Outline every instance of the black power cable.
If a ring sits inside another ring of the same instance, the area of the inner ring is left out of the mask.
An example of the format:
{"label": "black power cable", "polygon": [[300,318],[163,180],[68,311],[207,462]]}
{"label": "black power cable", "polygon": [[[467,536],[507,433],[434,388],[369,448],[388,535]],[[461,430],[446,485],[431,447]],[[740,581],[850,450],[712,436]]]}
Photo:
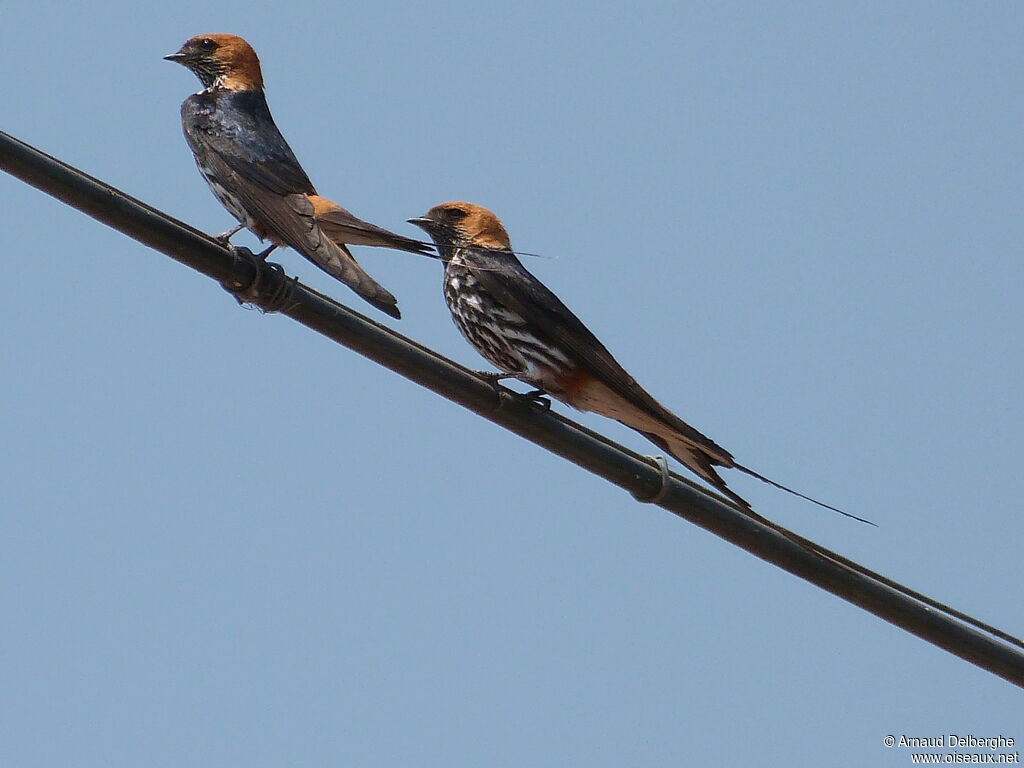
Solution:
{"label": "black power cable", "polygon": [[288,278],[277,265],[264,264],[245,249],[226,248],[209,236],[0,131],[0,168],[105,224],[215,279],[246,302],[287,316],[452,401],[627,490],[639,500],[655,504],[965,660],[1024,688],[1024,644],[1019,639],[867,569],[774,523],[738,510],[726,501],[658,464],[576,423],[489,382],[435,352]]}

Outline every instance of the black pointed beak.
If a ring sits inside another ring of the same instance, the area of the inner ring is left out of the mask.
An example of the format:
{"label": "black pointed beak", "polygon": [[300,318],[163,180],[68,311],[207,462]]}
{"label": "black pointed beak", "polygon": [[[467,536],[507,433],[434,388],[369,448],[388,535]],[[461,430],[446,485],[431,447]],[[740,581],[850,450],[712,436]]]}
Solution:
{"label": "black pointed beak", "polygon": [[163,59],[174,62],[180,63],[187,58],[187,54],[183,53],[182,51],[178,51],[178,52],[164,56]]}
{"label": "black pointed beak", "polygon": [[415,217],[407,220],[407,222],[416,226],[428,232],[430,232],[432,228],[436,226],[436,222],[434,220],[427,217]]}
{"label": "black pointed beak", "polygon": [[443,225],[441,225],[434,219],[427,216],[421,216],[408,219],[407,222],[416,226],[424,230],[435,242],[435,249],[425,255],[438,259],[445,260],[443,241],[447,240],[443,232]]}

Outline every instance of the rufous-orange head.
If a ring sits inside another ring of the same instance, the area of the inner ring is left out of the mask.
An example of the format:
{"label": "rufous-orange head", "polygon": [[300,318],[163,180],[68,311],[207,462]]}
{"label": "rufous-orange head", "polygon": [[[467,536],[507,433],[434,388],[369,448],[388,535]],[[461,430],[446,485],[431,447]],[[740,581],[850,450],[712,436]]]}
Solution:
{"label": "rufous-orange head", "polygon": [[430,209],[426,215],[408,221],[427,231],[438,244],[463,245],[504,249],[511,249],[510,238],[500,219],[491,211],[481,206],[469,202],[455,201],[437,205]]}
{"label": "rufous-orange head", "polygon": [[228,34],[207,34],[193,37],[186,41],[177,52],[163,58],[182,64],[195,73],[205,88],[222,88],[230,90],[263,90],[263,81],[259,60],[253,48],[243,38]]}

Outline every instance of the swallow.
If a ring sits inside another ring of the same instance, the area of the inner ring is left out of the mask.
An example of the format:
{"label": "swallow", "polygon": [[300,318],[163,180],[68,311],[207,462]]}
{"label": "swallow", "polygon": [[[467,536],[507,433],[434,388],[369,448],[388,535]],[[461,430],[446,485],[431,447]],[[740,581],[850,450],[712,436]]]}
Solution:
{"label": "swallow", "polygon": [[490,379],[516,378],[581,411],[594,412],[633,428],[746,511],[753,513],[751,505],[728,487],[716,468],[736,469],[771,485],[849,517],[855,517],[773,481],[736,462],[732,454],[675,415],[642,388],[573,312],[521,264],[513,251],[509,235],[497,215],[482,207],[468,202],[449,202],[432,207],[424,216],[407,220],[427,232],[435,243],[438,258],[444,263],[443,293],[454,322],[470,345],[502,373],[489,375]]}
{"label": "swallow", "polygon": [[225,34],[206,34],[188,39],[177,52],[163,58],[189,68],[199,79],[204,89],[185,99],[180,110],[184,134],[199,169],[217,199],[241,224],[219,237],[225,242],[244,226],[271,245],[262,256],[279,246],[288,246],[349,287],[375,307],[396,318],[400,317],[396,298],[365,272],[346,247],[351,244],[393,248],[428,256],[430,246],[363,221],[335,203],[320,196],[277,127],[267,105],[260,63],[254,50],[243,38]]}

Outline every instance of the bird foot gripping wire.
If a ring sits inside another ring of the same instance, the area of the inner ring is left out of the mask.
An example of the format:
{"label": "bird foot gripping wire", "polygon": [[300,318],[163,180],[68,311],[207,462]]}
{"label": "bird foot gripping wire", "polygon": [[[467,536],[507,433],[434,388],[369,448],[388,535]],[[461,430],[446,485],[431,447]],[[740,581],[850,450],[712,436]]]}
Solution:
{"label": "bird foot gripping wire", "polygon": [[551,400],[546,391],[538,389],[535,389],[518,396],[536,406],[540,411],[551,411]]}
{"label": "bird foot gripping wire", "polygon": [[230,241],[232,237],[244,228],[245,224],[240,224],[235,227],[220,234],[213,237],[213,239],[217,241],[222,245],[226,247],[230,247]]}
{"label": "bird foot gripping wire", "polygon": [[502,380],[519,378],[516,374],[487,371],[474,371],[477,375],[495,387],[496,391],[500,394],[505,393],[510,397],[529,402],[540,410],[546,412],[551,410],[551,401],[547,392],[538,388],[525,393],[520,393],[497,386]]}
{"label": "bird foot gripping wire", "polygon": [[475,372],[478,376],[492,384],[496,384],[506,379],[517,378],[514,374],[505,373],[493,371],[487,371],[481,370]]}
{"label": "bird foot gripping wire", "polygon": [[644,457],[647,459],[660,470],[660,487],[652,494],[645,495],[637,492],[632,493],[633,497],[638,501],[642,503],[647,503],[656,504],[662,500],[668,492],[670,485],[670,472],[666,457],[662,455]]}
{"label": "bird foot gripping wire", "polygon": [[293,304],[293,292],[299,278],[289,278],[280,264],[265,261],[266,254],[254,254],[246,248],[230,247],[235,260],[244,260],[248,262],[254,275],[248,284],[238,283],[222,283],[222,287],[232,295],[240,305],[250,304],[265,313],[277,312],[290,308]]}

